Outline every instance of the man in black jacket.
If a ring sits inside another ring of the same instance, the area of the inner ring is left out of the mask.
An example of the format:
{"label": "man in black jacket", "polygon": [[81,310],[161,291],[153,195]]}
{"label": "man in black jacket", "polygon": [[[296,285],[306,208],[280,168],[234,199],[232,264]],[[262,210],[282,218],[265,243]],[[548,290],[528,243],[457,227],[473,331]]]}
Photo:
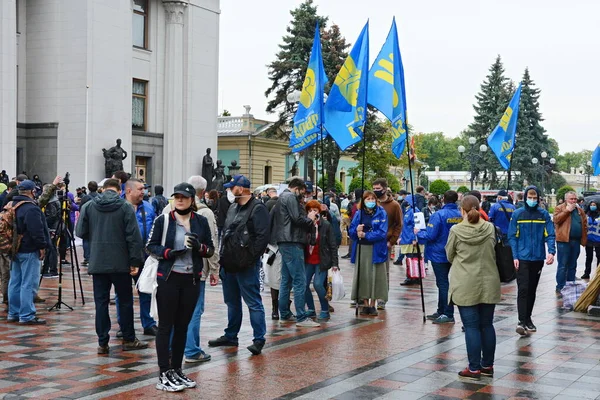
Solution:
{"label": "man in black jacket", "polygon": [[82,209],[76,228],[77,236],[90,241],[90,264],[87,272],[92,275],[96,316],[96,331],[99,343],[98,354],[109,354],[109,333],[111,326],[108,309],[111,285],[114,285],[120,304],[120,320],[123,336],[123,350],[135,350],[148,348],[148,344],[140,341],[135,337],[133,318],[133,295],[130,275],[135,277],[143,263],[143,243],[135,213],[130,204],[120,197],[120,182],[115,179],[105,180],[103,194],[86,203]]}
{"label": "man in black jacket", "polygon": [[263,203],[252,196],[250,181],[244,175],[236,175],[231,181],[223,186],[230,189],[235,198],[235,203],[230,206],[224,226],[222,249],[225,248],[229,236],[227,233],[228,229],[236,226],[245,220],[249,238],[249,247],[253,259],[250,264],[237,271],[231,270],[224,257],[229,255],[221,254],[221,265],[220,276],[223,287],[223,296],[228,309],[228,325],[223,336],[208,342],[210,347],[225,346],[238,346],[238,334],[240,330],[242,321],[242,314],[241,299],[247,304],[254,336],[252,345],[246,348],[254,355],[260,354],[265,343],[266,326],[265,313],[260,294],[259,274],[261,263],[261,257],[267,246],[269,239],[269,215],[266,207]]}
{"label": "man in black jacket", "polygon": [[305,305],[306,278],[304,260],[304,248],[307,243],[307,236],[313,226],[318,214],[313,210],[307,215],[300,203],[306,192],[306,185],[301,178],[292,178],[287,189],[282,192],[279,198],[278,212],[274,214],[274,226],[278,227],[273,233],[282,257],[281,280],[279,295],[279,301],[280,321],[285,322],[293,321],[289,306],[290,289],[294,288],[294,300],[296,312],[297,327],[319,327],[319,324],[307,318],[304,305]]}
{"label": "man in black jacket", "polygon": [[35,184],[29,180],[23,180],[19,185],[17,195],[13,197],[10,206],[17,207],[15,211],[17,229],[17,233],[23,236],[17,252],[12,261],[10,278],[8,290],[9,300],[8,322],[18,322],[23,325],[36,325],[45,324],[46,321],[37,317],[33,299],[34,293],[37,289],[40,271],[40,260],[44,259],[45,251],[49,244],[49,235],[44,215],[34,200]]}

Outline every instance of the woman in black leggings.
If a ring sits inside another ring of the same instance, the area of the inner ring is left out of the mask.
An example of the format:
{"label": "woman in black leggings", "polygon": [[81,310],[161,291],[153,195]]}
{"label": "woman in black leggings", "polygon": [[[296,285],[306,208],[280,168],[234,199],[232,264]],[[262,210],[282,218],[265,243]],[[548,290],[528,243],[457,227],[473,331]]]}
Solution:
{"label": "woman in black leggings", "polygon": [[[156,337],[156,348],[160,374],[156,389],[173,392],[195,387],[196,383],[185,375],[181,369],[188,326],[198,299],[199,292],[198,287],[202,273],[203,259],[213,256],[214,248],[207,220],[195,212],[197,208],[194,200],[195,190],[191,184],[182,183],[175,186],[174,193],[173,210],[167,215],[159,216],[154,222],[147,248],[151,255],[158,259],[157,281],[158,285],[156,297],[159,319],[158,333]],[[169,343],[172,330],[173,334],[171,358],[169,354]],[[162,234],[166,226],[166,235]]]}

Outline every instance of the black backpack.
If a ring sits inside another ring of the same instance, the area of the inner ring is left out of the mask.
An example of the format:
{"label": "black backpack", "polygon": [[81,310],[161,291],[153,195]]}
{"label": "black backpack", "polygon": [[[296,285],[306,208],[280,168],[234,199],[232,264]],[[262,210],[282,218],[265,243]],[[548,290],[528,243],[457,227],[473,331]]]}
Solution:
{"label": "black backpack", "polygon": [[247,225],[248,220],[251,216],[256,206],[265,206],[260,202],[253,199],[250,207],[244,217],[238,220],[235,219],[224,232],[221,240],[220,261],[220,265],[224,268],[226,272],[231,273],[240,272],[250,268],[255,264],[259,255],[252,254],[252,242]]}

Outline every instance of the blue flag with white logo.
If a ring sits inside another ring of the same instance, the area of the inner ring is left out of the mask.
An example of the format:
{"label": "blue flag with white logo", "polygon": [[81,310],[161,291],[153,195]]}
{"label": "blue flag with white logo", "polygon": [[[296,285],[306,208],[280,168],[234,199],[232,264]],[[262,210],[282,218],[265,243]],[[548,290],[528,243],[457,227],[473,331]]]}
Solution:
{"label": "blue flag with white logo", "polygon": [[298,152],[314,144],[320,136],[320,132],[323,120],[324,87],[328,80],[324,70],[321,48],[319,25],[317,21],[314,39],[308,66],[303,84],[297,111],[294,117],[292,133],[289,145],[292,149],[293,153]]}
{"label": "blue flag with white logo", "polygon": [[360,141],[363,135],[363,127],[366,121],[369,54],[368,22],[367,21],[351,51],[340,70],[335,80],[325,104],[325,121],[324,125],[328,133],[343,151]]}
{"label": "blue flag with white logo", "polygon": [[404,73],[398,39],[396,24],[394,18],[386,40],[369,72],[368,87],[368,103],[376,108],[384,114],[392,122],[392,133],[393,137],[392,150],[396,157],[400,158],[405,149],[406,141],[406,99],[405,90]]}
{"label": "blue flag with white logo", "polygon": [[516,129],[518,117],[521,91],[521,83],[512,98],[498,125],[488,137],[487,141],[490,149],[492,150],[498,159],[501,165],[505,170],[509,170],[513,149],[514,151]]}
{"label": "blue flag with white logo", "polygon": [[600,175],[600,143],[596,148],[592,156],[592,166],[594,173],[593,171],[594,176]]}

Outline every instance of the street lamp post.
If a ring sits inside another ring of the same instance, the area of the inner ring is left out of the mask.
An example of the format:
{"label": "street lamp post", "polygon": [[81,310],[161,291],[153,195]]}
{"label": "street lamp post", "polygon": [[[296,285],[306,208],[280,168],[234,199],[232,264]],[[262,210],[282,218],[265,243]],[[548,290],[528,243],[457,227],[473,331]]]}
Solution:
{"label": "street lamp post", "polygon": [[[475,173],[474,168],[476,162],[481,159],[486,151],[487,151],[488,147],[484,144],[480,145],[479,149],[480,155],[475,152],[476,137],[469,137],[468,141],[470,145],[470,150],[467,156],[470,164],[470,189],[473,190],[474,182],[474,177]],[[461,145],[457,149],[462,158],[466,150],[465,146]]]}
{"label": "street lamp post", "polygon": [[[299,102],[300,101],[301,91],[297,90],[294,90],[294,91],[288,94],[286,98],[289,104],[290,103],[295,104]],[[304,151],[304,161],[303,174],[303,178],[305,182],[307,181],[308,173],[308,160],[310,156],[310,148]]]}
{"label": "street lamp post", "polygon": [[592,163],[591,161],[587,161],[586,166],[581,168],[583,170],[585,174],[584,179],[584,191],[589,191],[591,186],[591,176],[593,171],[592,167]]}

